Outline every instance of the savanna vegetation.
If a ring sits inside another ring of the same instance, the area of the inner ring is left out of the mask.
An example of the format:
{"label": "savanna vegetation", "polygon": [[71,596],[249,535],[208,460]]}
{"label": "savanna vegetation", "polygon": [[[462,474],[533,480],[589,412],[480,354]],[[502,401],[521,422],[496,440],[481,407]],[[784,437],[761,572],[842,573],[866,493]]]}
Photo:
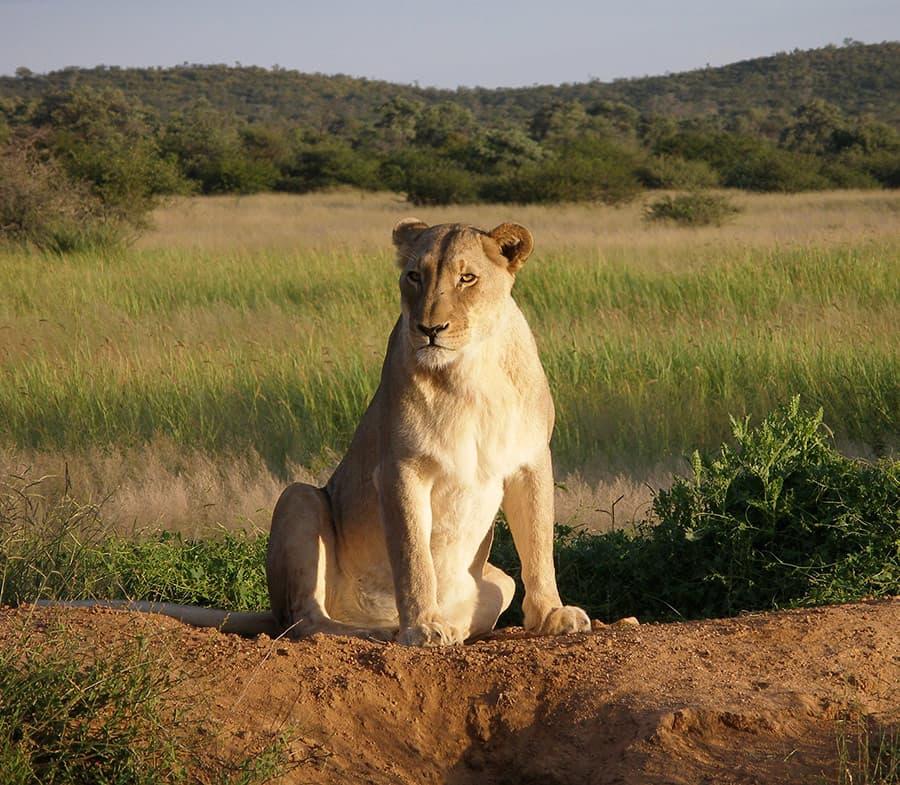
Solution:
{"label": "savanna vegetation", "polygon": [[[278,490],[291,477],[322,480],[339,457],[373,391],[397,302],[389,227],[414,204],[425,221],[462,220],[486,227],[513,218],[533,228],[539,249],[518,278],[516,295],[534,329],[557,403],[557,564],[562,595],[601,618],[677,619],[896,594],[900,591],[900,480],[898,476],[900,199],[896,193],[900,145],[896,100],[900,45],[829,47],[668,77],[548,88],[441,91],[256,68],[86,69],[0,79],[0,564],[0,605],[47,597],[114,597],[208,604],[237,610],[265,608],[265,526]],[[27,624],[0,645],[0,770],[10,783],[257,783],[290,765],[283,737],[229,761],[196,758],[205,729],[196,711],[184,713],[181,685],[141,639],[117,644],[98,659],[61,628],[35,646]],[[491,559],[515,575],[519,566],[502,519]],[[878,771],[897,766],[895,752],[876,755]],[[504,621],[518,621],[518,599]]]}
{"label": "savanna vegetation", "polygon": [[509,90],[429,90],[377,82],[235,66],[185,66],[168,69],[73,69],[37,75],[24,68],[0,83],[0,236],[56,250],[107,245],[128,237],[140,227],[155,198],[163,194],[203,193],[306,192],[337,186],[402,193],[415,204],[604,202],[617,205],[634,199],[645,189],[700,189],[718,186],[759,192],[791,192],[845,188],[893,188],[900,185],[900,133],[896,114],[900,44],[846,44],[665,77]]}
{"label": "savanna vegetation", "polygon": [[[888,459],[872,462],[848,459],[835,450],[821,413],[803,410],[798,396],[759,422],[732,420],[732,439],[713,454],[693,453],[691,473],[655,495],[652,512],[642,522],[602,533],[560,526],[555,541],[561,595],[585,608],[593,618],[612,620],[632,615],[648,621],[729,616],[744,611],[811,605],[893,595],[900,589],[900,462]],[[48,505],[40,480],[5,482],[0,497],[0,603],[15,603],[40,597],[72,599],[95,597],[177,602],[243,610],[265,610],[269,605],[264,573],[266,538],[263,534],[227,533],[217,538],[192,539],[164,532],[145,539],[124,538],[103,525],[100,508],[64,497]],[[491,561],[516,576],[520,564],[502,516]],[[508,623],[521,621],[521,584],[515,603],[503,619]]]}
{"label": "savanna vegetation", "polygon": [[[900,496],[895,453],[897,442],[898,200],[895,193],[869,191],[786,196],[728,195],[741,210],[728,221],[686,230],[673,219],[647,222],[642,205],[418,208],[426,221],[461,220],[489,226],[511,217],[532,226],[540,249],[519,276],[516,293],[534,328],[559,407],[555,452],[559,479],[556,554],[561,592],[599,618],[676,619],[896,594],[900,585]],[[48,597],[146,598],[250,609],[265,607],[265,527],[274,499],[289,477],[323,478],[345,445],[375,383],[398,297],[388,227],[411,208],[395,196],[341,190],[327,195],[185,198],[154,214],[154,227],[129,247],[95,238],[71,244],[68,232],[82,224],[49,225],[49,243],[10,244],[0,254],[0,605]],[[27,624],[0,643],[0,769],[11,783],[261,783],[307,760],[292,755],[291,728],[276,727],[263,746],[217,755],[218,735],[204,722],[203,698],[165,664],[165,643],[154,637],[116,642],[98,658],[62,625],[50,635]],[[840,771],[897,771],[892,736],[859,765],[849,758]],[[492,559],[516,575],[518,560],[501,520]],[[842,457],[816,411],[820,406],[842,450],[867,456],[867,462]],[[707,204],[673,202],[688,215]],[[502,622],[519,621],[518,599]],[[128,220],[105,213],[99,227]]]}

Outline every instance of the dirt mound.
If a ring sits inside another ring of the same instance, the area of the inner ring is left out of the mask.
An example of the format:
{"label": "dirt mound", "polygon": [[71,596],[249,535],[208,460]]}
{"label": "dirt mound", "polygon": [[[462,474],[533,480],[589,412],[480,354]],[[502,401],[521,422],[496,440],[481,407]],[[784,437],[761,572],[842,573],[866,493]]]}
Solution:
{"label": "dirt mound", "polygon": [[[852,707],[883,727],[900,720],[900,599],[827,608],[753,615],[727,620],[661,625],[601,625],[591,633],[557,639],[535,638],[513,629],[468,646],[432,651],[322,637],[300,642],[243,639],[214,631],[190,629],[170,619],[104,610],[82,611],[56,609],[34,612],[38,621],[58,621],[100,650],[111,637],[150,636],[174,671],[192,676],[181,688],[185,701],[204,703],[210,735],[222,755],[255,747],[282,731],[290,738],[295,768],[281,781],[295,783],[741,783],[835,782],[836,720]],[[0,611],[0,638],[29,610]]]}

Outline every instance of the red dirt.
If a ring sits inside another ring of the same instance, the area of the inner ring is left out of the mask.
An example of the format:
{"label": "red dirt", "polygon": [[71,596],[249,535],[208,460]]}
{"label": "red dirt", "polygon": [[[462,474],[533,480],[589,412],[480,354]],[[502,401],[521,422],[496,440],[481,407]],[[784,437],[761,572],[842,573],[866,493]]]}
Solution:
{"label": "red dirt", "polygon": [[225,756],[260,747],[280,731],[290,739],[293,768],[279,783],[548,783],[835,783],[837,720],[853,709],[883,728],[900,721],[900,598],[825,608],[749,615],[734,619],[661,625],[601,625],[591,633],[554,639],[530,637],[509,629],[476,644],[430,651],[320,636],[300,642],[243,639],[211,630],[196,630],[166,618],[105,610],[0,610],[0,640],[28,613],[39,622],[59,621],[99,652],[108,640],[149,635],[174,672],[193,676],[179,688],[194,710],[206,712],[211,742]]}

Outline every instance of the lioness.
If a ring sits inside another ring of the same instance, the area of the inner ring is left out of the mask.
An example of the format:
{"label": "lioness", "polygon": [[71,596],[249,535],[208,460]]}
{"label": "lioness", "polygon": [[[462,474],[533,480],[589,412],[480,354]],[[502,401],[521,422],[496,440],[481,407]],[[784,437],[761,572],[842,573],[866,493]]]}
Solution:
{"label": "lioness", "polygon": [[347,453],[324,488],[297,483],[284,490],[274,510],[266,564],[272,614],[236,614],[164,604],[113,603],[175,616],[188,622],[243,633],[268,631],[296,637],[322,632],[396,640],[404,644],[427,646],[456,644],[491,631],[514,595],[514,580],[488,562],[496,511],[503,506],[520,558],[524,585],[524,626],[533,632],[559,634],[588,630],[591,623],[583,610],[560,603],[553,561],[554,490],[549,443],[554,423],[553,403],[531,331],[510,293],[516,276],[533,249],[532,233],[518,224],[504,223],[489,232],[459,224],[428,225],[412,217],[397,222],[392,234],[400,269],[401,314],[389,338],[380,384],[357,429]]}
{"label": "lioness", "polygon": [[450,645],[489,632],[513,598],[514,580],[487,561],[492,541],[494,516],[502,505],[523,567],[525,628],[550,635],[588,630],[590,622],[583,610],[560,603],[553,562],[553,482],[549,442],[554,423],[553,403],[532,334],[511,293],[515,277],[534,247],[529,230],[507,222],[488,232],[459,224],[428,225],[408,217],[393,228],[400,269],[401,314],[391,334],[379,386],[344,458],[324,489],[297,483],[285,489],[274,510],[267,563],[271,609],[279,626],[301,635],[322,632],[391,638],[410,645]]}

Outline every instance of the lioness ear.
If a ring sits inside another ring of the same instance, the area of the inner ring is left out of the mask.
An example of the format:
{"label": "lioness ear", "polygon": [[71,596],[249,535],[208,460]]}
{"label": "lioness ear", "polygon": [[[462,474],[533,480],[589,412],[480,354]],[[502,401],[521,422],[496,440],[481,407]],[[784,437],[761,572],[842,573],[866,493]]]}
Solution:
{"label": "lioness ear", "polygon": [[402,257],[411,244],[428,228],[427,224],[416,218],[412,217],[408,217],[402,219],[396,223],[393,229],[392,236],[393,243]]}
{"label": "lioness ear", "polygon": [[523,226],[513,223],[503,223],[489,232],[489,236],[497,242],[503,255],[508,261],[508,268],[510,272],[515,273],[520,269],[532,252],[534,244],[533,237],[530,231]]}

